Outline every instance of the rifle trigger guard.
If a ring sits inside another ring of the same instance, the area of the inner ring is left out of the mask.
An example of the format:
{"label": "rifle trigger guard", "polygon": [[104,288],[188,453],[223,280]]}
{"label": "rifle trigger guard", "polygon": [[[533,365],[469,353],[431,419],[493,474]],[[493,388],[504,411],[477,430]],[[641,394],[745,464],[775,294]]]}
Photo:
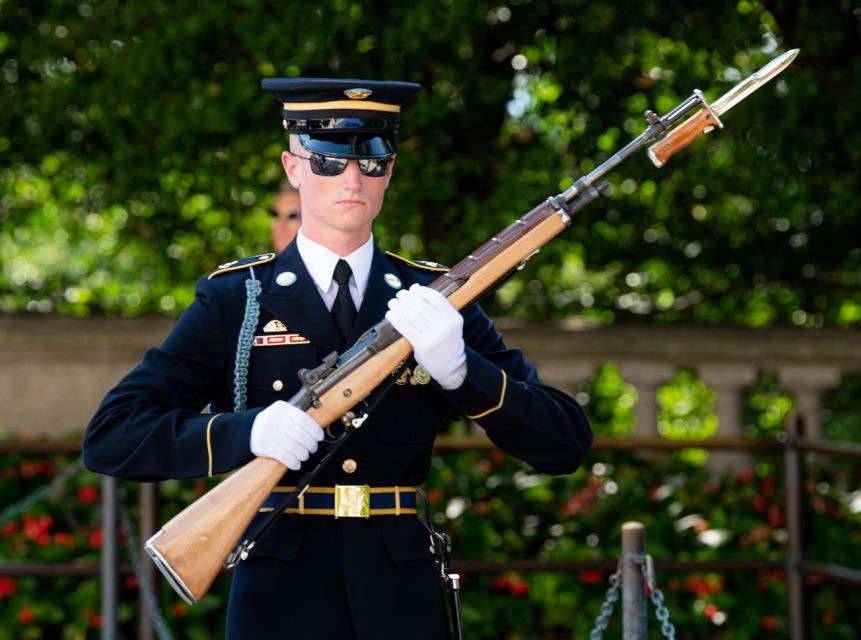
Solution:
{"label": "rifle trigger guard", "polygon": [[250,551],[255,545],[255,541],[250,542],[246,539],[239,545],[236,548],[228,557],[223,566],[226,569],[232,569],[241,561],[246,560]]}

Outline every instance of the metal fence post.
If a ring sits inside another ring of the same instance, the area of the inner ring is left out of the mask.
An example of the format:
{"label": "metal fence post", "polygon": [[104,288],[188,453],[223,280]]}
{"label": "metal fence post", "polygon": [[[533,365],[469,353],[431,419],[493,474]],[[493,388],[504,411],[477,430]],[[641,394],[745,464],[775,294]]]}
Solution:
{"label": "metal fence post", "polygon": [[622,591],[623,613],[623,640],[646,640],[648,631],[647,626],[647,606],[645,582],[643,569],[645,561],[645,526],[641,523],[632,521],[623,524],[621,533],[622,541]]}
{"label": "metal fence post", "polygon": [[796,441],[798,437],[804,435],[803,419],[799,414],[788,419],[786,425],[788,445],[784,455],[785,504],[788,538],[786,557],[786,566],[789,631],[789,640],[804,640],[807,636],[807,624],[804,576],[799,566],[804,557],[804,452],[798,448]]}
{"label": "metal fence post", "polygon": [[101,611],[102,626],[101,635],[102,640],[116,640],[118,636],[118,501],[117,481],[114,477],[102,476],[101,481],[102,499],[102,541],[100,561]]}
{"label": "metal fence post", "polygon": [[[139,540],[147,541],[158,529],[158,483],[141,483],[139,489],[139,517],[138,534]],[[144,585],[140,585],[140,593],[138,607],[138,640],[155,640],[156,636],[151,613],[147,605],[144,593]],[[160,585],[158,581],[157,569],[154,563],[146,563],[144,569],[154,590]],[[141,549],[137,551],[142,554]]]}

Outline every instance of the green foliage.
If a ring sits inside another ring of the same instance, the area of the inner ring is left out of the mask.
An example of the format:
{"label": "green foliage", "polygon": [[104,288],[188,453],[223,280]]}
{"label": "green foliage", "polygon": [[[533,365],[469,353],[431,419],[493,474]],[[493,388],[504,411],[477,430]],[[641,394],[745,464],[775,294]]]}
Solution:
{"label": "green foliage", "polygon": [[[786,552],[782,466],[778,457],[761,458],[754,470],[718,476],[673,457],[642,459],[635,454],[600,454],[601,462],[591,462],[572,476],[547,477],[498,452],[465,451],[435,457],[427,486],[437,525],[453,537],[455,561],[528,559],[557,560],[615,560],[620,550],[620,525],[634,519],[646,525],[648,551],[659,565],[663,560],[780,560]],[[587,637],[605,597],[608,576],[592,569],[568,573],[463,573],[463,614],[469,639],[553,640]],[[787,637],[786,580],[783,572],[696,573],[659,571],[655,577],[679,637],[737,640]],[[0,559],[97,562],[100,546],[98,477],[82,470],[55,495],[0,526]],[[32,578],[0,576],[0,639],[96,637],[100,626],[98,577]],[[861,512],[858,505],[858,476],[853,464],[839,464],[811,467],[804,494],[810,536],[805,551],[807,559],[856,567],[861,563]],[[156,584],[167,622],[177,638],[205,639],[223,637],[229,575],[223,573],[199,606],[186,607],[160,576]],[[855,637],[860,592],[842,589],[812,575],[806,583],[812,636],[850,640]],[[8,506],[43,486],[69,463],[68,459],[10,455],[0,461],[0,502]],[[162,523],[217,481],[161,482]],[[122,637],[135,637],[139,583],[130,573],[120,578],[120,622]],[[137,505],[134,484],[123,482],[126,508],[135,516]],[[607,637],[621,637],[619,604]],[[649,610],[651,637],[659,637],[653,609]]]}
{"label": "green foliage", "polygon": [[624,382],[617,367],[613,364],[604,364],[597,368],[592,382],[581,385],[576,398],[587,410],[591,427],[596,434],[607,436],[619,437],[632,435],[635,421],[634,408],[637,402],[637,391],[635,387]]}
{"label": "green foliage", "polygon": [[572,226],[498,293],[493,312],[528,317],[591,316],[603,322],[637,321],[858,326],[861,321],[858,185],[861,70],[857,21],[850,3],[809,4],[750,0],[695,9],[654,0],[591,4],[577,0],[521,0],[507,4],[451,0],[381,3],[364,0],[323,0],[317,4],[244,1],[201,5],[193,2],[50,2],[0,3],[0,155],[0,251],[0,311],[130,314],[179,312],[190,300],[194,280],[220,262],[268,250],[265,210],[280,179],[279,150],[284,146],[277,104],[259,90],[260,77],[282,75],[394,78],[420,82],[425,88],[417,104],[406,112],[395,179],[375,233],[383,247],[452,264],[535,204],[564,188],[644,128],[643,110],[666,111],[699,87],[712,99],[782,50],[799,46],[803,52],[787,72],[726,115],[727,130],[709,134],[657,171],[642,155],[611,173],[612,194],[582,212]]}

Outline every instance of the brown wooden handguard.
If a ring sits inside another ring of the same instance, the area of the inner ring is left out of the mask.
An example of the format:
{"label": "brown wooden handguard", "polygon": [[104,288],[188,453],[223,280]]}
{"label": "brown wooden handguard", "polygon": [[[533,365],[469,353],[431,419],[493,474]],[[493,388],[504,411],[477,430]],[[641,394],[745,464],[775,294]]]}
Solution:
{"label": "brown wooden handguard", "polygon": [[[206,594],[260,507],[287,470],[281,463],[269,458],[257,458],[228,477],[165,524],[159,534],[148,542],[197,602]],[[472,302],[492,286],[505,274],[529,257],[565,228],[562,218],[553,214],[550,205],[544,203],[532,211],[547,216],[499,253],[476,265],[463,285],[449,296],[449,300],[458,310]],[[403,337],[375,355],[321,397],[319,407],[309,409],[308,414],[324,427],[336,421],[380,385],[410,354],[411,346]]]}
{"label": "brown wooden handguard", "polygon": [[690,144],[701,135],[708,132],[712,128],[719,125],[710,111],[703,107],[694,115],[670,132],[665,138],[651,146],[647,152],[649,157],[657,167],[662,167],[670,157]]}

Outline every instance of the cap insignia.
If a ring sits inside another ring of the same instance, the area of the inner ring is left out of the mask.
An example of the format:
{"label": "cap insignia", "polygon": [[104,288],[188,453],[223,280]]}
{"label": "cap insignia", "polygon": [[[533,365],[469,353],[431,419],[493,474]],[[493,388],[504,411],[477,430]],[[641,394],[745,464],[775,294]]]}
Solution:
{"label": "cap insignia", "polygon": [[352,89],[348,89],[343,92],[346,97],[357,100],[362,100],[367,98],[372,95],[373,91],[368,89],[362,88],[354,88]]}

